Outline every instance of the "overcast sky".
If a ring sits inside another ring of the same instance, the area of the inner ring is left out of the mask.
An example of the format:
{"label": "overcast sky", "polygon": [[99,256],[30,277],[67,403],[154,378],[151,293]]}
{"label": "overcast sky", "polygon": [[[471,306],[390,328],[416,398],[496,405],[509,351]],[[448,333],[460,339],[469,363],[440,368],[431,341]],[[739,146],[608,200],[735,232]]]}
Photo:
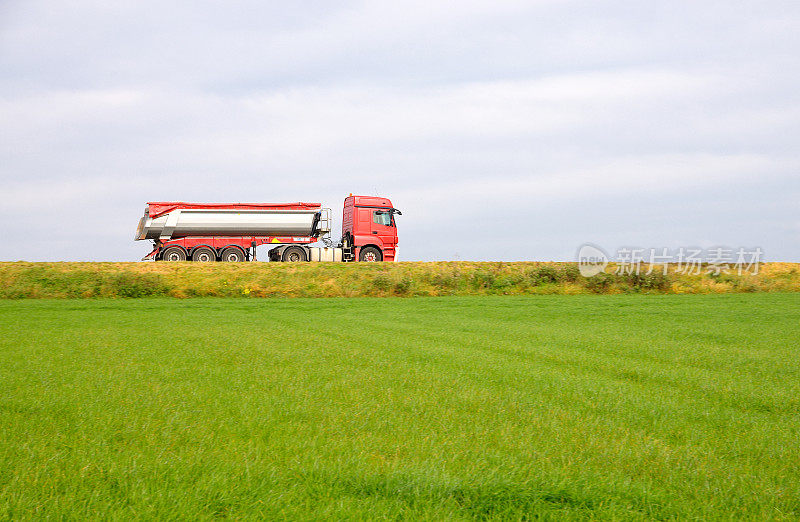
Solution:
{"label": "overcast sky", "polygon": [[618,247],[761,246],[768,260],[800,261],[800,1],[566,1],[340,2],[39,0],[0,1],[0,260],[137,260],[150,250],[149,243],[132,239],[146,201],[251,202],[319,201],[335,210],[335,239],[339,239],[342,199],[350,193],[388,196],[404,214],[398,218],[401,260],[572,260],[580,243],[593,242],[613,252]]}

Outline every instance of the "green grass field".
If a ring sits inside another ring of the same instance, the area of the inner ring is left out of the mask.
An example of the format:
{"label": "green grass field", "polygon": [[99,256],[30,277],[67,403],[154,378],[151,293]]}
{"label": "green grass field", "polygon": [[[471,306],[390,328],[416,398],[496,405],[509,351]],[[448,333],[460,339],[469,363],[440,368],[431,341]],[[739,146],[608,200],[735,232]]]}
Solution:
{"label": "green grass field", "polygon": [[798,519],[800,506],[800,293],[703,295],[436,297],[417,299],[240,299],[34,300],[0,301],[0,518],[210,519],[215,517],[305,519],[419,518],[424,519],[548,518],[657,519]]}

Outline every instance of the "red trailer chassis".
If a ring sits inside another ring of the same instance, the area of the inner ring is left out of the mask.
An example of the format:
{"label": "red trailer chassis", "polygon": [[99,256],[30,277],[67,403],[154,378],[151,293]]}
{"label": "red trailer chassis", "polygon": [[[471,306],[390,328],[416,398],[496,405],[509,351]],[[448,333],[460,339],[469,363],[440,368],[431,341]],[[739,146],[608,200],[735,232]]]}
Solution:
{"label": "red trailer chassis", "polygon": [[[157,240],[153,250],[141,260],[147,260],[151,259],[162,260],[164,255],[157,255],[166,251],[170,246],[182,249],[185,255],[184,260],[191,259],[197,248],[206,247],[212,249],[222,260],[243,261],[255,259],[255,247],[267,244],[309,244],[315,242],[319,239],[312,237],[245,236],[238,237],[222,236],[213,236],[209,237],[184,237],[163,242]],[[242,259],[225,259],[223,252],[231,253],[234,248],[241,252]]]}

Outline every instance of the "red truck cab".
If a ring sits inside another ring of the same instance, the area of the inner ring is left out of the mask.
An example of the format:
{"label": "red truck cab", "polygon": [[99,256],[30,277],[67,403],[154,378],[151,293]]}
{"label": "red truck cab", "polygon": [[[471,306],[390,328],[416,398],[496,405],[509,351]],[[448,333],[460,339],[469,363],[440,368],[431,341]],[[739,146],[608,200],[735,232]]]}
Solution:
{"label": "red truck cab", "polygon": [[351,194],[344,201],[342,228],[342,247],[352,252],[353,260],[366,261],[394,261],[397,256],[398,235],[394,215],[402,213],[394,207],[389,199],[381,197],[365,196],[355,196]]}

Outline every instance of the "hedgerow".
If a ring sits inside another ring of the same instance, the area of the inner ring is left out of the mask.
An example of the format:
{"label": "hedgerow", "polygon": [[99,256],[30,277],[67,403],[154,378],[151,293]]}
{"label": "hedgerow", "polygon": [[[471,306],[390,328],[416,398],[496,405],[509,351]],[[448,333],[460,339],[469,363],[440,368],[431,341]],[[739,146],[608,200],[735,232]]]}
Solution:
{"label": "hedgerow", "polygon": [[624,272],[611,265],[605,271],[591,277],[583,277],[575,263],[508,262],[416,262],[367,264],[315,263],[165,263],[37,263],[0,263],[0,298],[81,298],[113,297],[136,298],[156,296],[189,297],[329,297],[481,295],[568,294],[595,293],[611,294],[634,293],[729,293],[771,291],[800,291],[800,263],[768,263],[761,266],[758,274],[712,273],[704,268],[699,274],[683,274],[671,265],[665,274],[661,265],[650,271],[646,265],[637,273]]}

